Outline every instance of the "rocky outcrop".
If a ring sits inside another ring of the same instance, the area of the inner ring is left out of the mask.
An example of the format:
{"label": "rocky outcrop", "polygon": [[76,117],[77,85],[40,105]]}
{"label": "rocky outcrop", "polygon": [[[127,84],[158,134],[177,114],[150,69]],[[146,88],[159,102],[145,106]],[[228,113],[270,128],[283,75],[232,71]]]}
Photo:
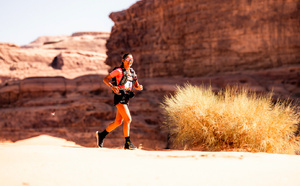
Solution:
{"label": "rocky outcrop", "polygon": [[[105,50],[106,51],[105,43],[109,35],[109,33],[104,32],[80,32],[72,34],[71,36],[43,36],[29,44],[20,47],[16,45],[7,43],[0,43],[0,60],[1,70],[0,83],[4,83],[10,80],[19,79],[36,76],[63,76],[67,78],[73,78],[87,74],[101,74],[106,73],[109,68],[104,62],[106,58]],[[58,62],[62,62],[61,67],[53,64]]]}
{"label": "rocky outcrop", "polygon": [[98,73],[107,73],[107,69],[110,68],[105,64],[102,62],[106,60],[106,55],[101,53],[82,51],[64,51],[55,57],[50,65],[54,68],[57,69],[66,69],[71,70],[80,69],[87,72],[91,71],[95,72],[98,71]]}
{"label": "rocky outcrop", "polygon": [[[98,130],[102,131],[115,119],[116,109],[113,105],[113,96],[110,89],[102,82],[104,75],[87,75],[73,79],[67,79],[63,77],[35,77],[8,83],[0,87],[0,141],[10,140],[15,141],[43,134],[61,137],[87,147],[96,147],[94,132]],[[196,77],[190,78],[186,77],[156,78],[143,78],[138,80],[144,87],[143,91],[135,91],[136,95],[130,102],[130,110],[132,117],[131,132],[131,136],[136,145],[141,145],[147,149],[162,149],[167,147],[167,133],[162,127],[165,118],[161,107],[164,97],[174,93],[177,85],[181,86],[188,82],[194,85],[201,85],[212,86],[213,91],[219,91],[229,85],[239,85],[246,87],[259,94],[263,94],[273,91],[274,95],[274,102],[277,98],[286,99],[295,99],[294,103],[299,103],[300,99],[300,83],[299,79],[300,71],[300,67],[282,67],[271,70],[262,70],[255,72],[247,72],[236,74],[219,75],[208,77]],[[122,127],[118,127],[115,131],[109,134],[104,147],[122,147],[124,141]]]}
{"label": "rocky outcrop", "polygon": [[77,32],[75,33],[74,33],[70,36],[42,36],[37,39],[29,44],[27,45],[22,46],[22,48],[38,48],[42,49],[61,50],[75,50],[86,51],[102,53],[102,54],[106,52],[106,46],[105,48],[106,41],[108,38],[110,34],[109,32]]}
{"label": "rocky outcrop", "polygon": [[[113,104],[113,97],[111,92],[102,81],[109,68],[119,65],[123,52],[132,52],[135,58],[134,67],[139,77],[139,81],[144,87],[144,91],[137,92],[129,107],[132,115],[131,136],[136,145],[142,144],[144,148],[159,149],[167,147],[167,133],[161,129],[164,119],[161,104],[165,96],[172,94],[176,89],[176,85],[183,85],[188,82],[194,85],[211,85],[214,91],[218,91],[229,85],[241,85],[261,94],[274,91],[274,102],[277,98],[286,99],[290,98],[299,104],[300,93],[299,36],[299,4],[296,0],[284,1],[267,0],[263,2],[258,0],[218,1],[196,0],[169,0],[145,0],[139,1],[128,9],[120,12],[112,13],[110,16],[115,23],[110,38],[107,43],[107,60],[105,44],[108,35],[104,33],[92,32],[75,33],[71,36],[40,37],[29,45],[19,47],[13,44],[0,44],[0,62],[1,66],[0,87],[0,141],[15,141],[38,135],[45,134],[61,137],[87,147],[96,147],[94,132],[105,129],[109,123],[113,121],[117,111]],[[109,134],[105,143],[105,147],[122,147],[124,143],[122,127],[118,127],[113,133]],[[110,67],[104,64],[104,59]]]}
{"label": "rocky outcrop", "polygon": [[38,48],[36,49],[24,49],[16,45],[10,44],[1,43],[0,46],[0,53],[1,57],[0,60],[1,64],[15,64],[19,62],[22,63],[30,62],[49,63],[57,53],[61,52],[60,51],[52,50],[43,50]]}
{"label": "rocky outcrop", "polygon": [[[0,141],[6,140],[15,141],[28,138],[36,135],[47,134],[64,138],[73,141],[84,146],[95,147],[95,132],[98,130],[102,131],[114,120],[116,113],[116,107],[113,106],[113,95],[110,90],[102,81],[105,76],[97,75],[88,75],[72,79],[67,79],[63,77],[41,77],[27,78],[23,80],[12,82],[0,87],[0,137]],[[133,120],[131,127],[132,138],[137,145],[141,144],[145,147],[155,149],[165,147],[167,142],[165,132],[160,129],[163,117],[157,110],[160,104],[161,92],[151,96],[151,92],[146,92],[144,96],[138,92],[134,101],[130,103],[130,108]],[[119,147],[124,145],[124,141],[122,127],[120,127],[109,135],[105,145],[107,147]]]}
{"label": "rocky outcrop", "polygon": [[142,77],[195,77],[249,70],[256,70],[276,68],[300,63],[300,2],[296,0],[269,0],[265,1],[255,0],[239,0],[219,1],[197,0],[145,0],[139,1],[128,9],[110,14],[110,18],[115,22],[106,46],[108,50],[106,63],[111,66],[119,65],[120,55],[127,51],[132,52],[135,58],[136,70]]}

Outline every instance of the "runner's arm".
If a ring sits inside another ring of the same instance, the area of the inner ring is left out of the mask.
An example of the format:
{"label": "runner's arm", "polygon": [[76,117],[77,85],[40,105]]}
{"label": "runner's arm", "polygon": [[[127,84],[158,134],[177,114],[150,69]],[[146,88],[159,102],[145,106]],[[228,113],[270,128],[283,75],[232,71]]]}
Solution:
{"label": "runner's arm", "polygon": [[143,90],[143,86],[139,84],[137,80],[135,80],[134,83],[134,87],[138,90]]}
{"label": "runner's arm", "polygon": [[106,85],[110,87],[110,89],[112,89],[115,93],[119,93],[119,88],[117,86],[113,86],[110,82],[109,80],[113,78],[112,77],[109,73],[103,80],[103,81]]}
{"label": "runner's arm", "polygon": [[111,75],[109,73],[103,80],[104,83],[111,88],[114,86],[110,83],[110,81],[108,80],[112,79]]}

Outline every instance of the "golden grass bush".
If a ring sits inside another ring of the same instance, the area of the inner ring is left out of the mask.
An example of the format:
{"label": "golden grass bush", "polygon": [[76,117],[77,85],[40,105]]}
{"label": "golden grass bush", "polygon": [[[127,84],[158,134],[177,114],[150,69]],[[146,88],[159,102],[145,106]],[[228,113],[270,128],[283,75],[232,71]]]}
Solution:
{"label": "golden grass bush", "polygon": [[296,148],[299,143],[294,134],[297,129],[297,123],[299,123],[300,119],[293,106],[287,102],[279,102],[273,103],[271,93],[267,96],[261,96],[238,87],[228,87],[222,92],[214,93],[210,87],[186,85],[182,87],[177,87],[177,91],[173,96],[165,97],[162,107],[164,108],[167,120],[164,125],[169,131],[173,144],[178,147],[199,148],[214,151],[227,150],[255,152],[282,153],[294,153]]}

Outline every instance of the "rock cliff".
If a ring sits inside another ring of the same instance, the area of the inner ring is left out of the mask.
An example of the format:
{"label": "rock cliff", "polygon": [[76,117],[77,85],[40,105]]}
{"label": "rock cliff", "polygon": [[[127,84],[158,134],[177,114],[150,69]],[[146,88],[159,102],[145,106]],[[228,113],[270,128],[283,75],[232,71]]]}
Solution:
{"label": "rock cliff", "polygon": [[[153,149],[161,149],[167,146],[167,133],[161,129],[164,118],[161,106],[164,97],[173,93],[177,85],[182,85],[188,82],[194,85],[211,85],[214,91],[218,91],[229,85],[241,85],[259,93],[274,92],[274,98],[291,98],[299,102],[300,94],[300,24],[300,3],[296,0],[269,0],[265,1],[251,0],[220,1],[216,0],[144,0],[139,1],[128,9],[120,12],[113,13],[109,16],[115,23],[110,36],[106,33],[96,32],[87,32],[75,33],[71,36],[44,36],[29,44],[21,47],[13,44],[0,43],[0,62],[1,66],[0,85],[0,141],[7,140],[15,141],[38,135],[45,134],[62,137],[84,146],[95,147],[95,131],[104,129],[114,118],[116,113],[111,92],[102,82],[104,76],[110,68],[120,64],[121,56],[125,51],[133,53],[135,61],[133,65],[144,88],[142,92],[137,91],[134,100],[129,103],[132,116],[131,135],[135,145]],[[121,147],[124,142],[121,126],[110,134],[105,142],[105,147]],[[107,47],[107,59],[106,53],[105,42]]]}
{"label": "rock cliff", "polygon": [[133,52],[137,66],[137,72],[144,77],[191,77],[235,72],[239,71],[269,69],[284,66],[300,64],[300,2],[296,0],[268,0],[264,1],[256,0],[231,0],[227,1],[213,0],[144,0],[136,3],[126,10],[112,13],[110,17],[115,23],[106,46],[108,50],[106,63],[112,67],[118,64],[121,53],[128,51]]}
{"label": "rock cliff", "polygon": [[[63,77],[33,77],[6,83],[0,87],[0,141],[5,140],[15,141],[43,134],[61,137],[87,147],[96,147],[95,131],[99,130],[102,131],[113,121],[116,114],[116,109],[113,105],[113,96],[109,88],[102,82],[104,75],[87,75],[71,79],[67,79]],[[131,135],[132,139],[137,146],[141,145],[147,149],[161,149],[167,147],[167,132],[162,129],[162,125],[165,120],[161,106],[164,97],[174,93],[177,85],[183,85],[188,82],[194,85],[211,85],[214,91],[218,91],[224,88],[228,85],[235,85],[239,84],[252,90],[258,93],[274,92],[274,99],[279,98],[287,99],[291,98],[299,101],[300,93],[300,83],[299,79],[300,67],[281,67],[276,69],[253,72],[246,72],[239,74],[218,75],[211,77],[198,77],[190,78],[186,77],[156,78],[142,78],[138,81],[144,86],[144,90],[140,92],[135,90],[136,95],[129,105],[132,117],[131,130]],[[124,143],[122,127],[118,127],[115,131],[110,134],[105,142],[105,147],[120,148]]]}
{"label": "rock cliff", "polygon": [[[61,137],[73,141],[81,145],[91,147],[96,147],[95,134],[97,130],[102,131],[115,119],[116,109],[113,105],[113,95],[110,89],[102,82],[104,75],[87,75],[72,79],[67,79],[63,77],[33,77],[8,83],[0,87],[0,142],[4,140],[16,141],[43,134],[46,134]],[[158,149],[165,148],[167,143],[167,134],[160,129],[163,119],[160,110],[161,99],[165,91],[154,94],[151,90],[150,92],[144,92],[142,97],[140,92],[136,92],[137,95],[134,101],[130,103],[130,108],[133,120],[131,128],[132,139],[138,147],[141,144],[145,148]],[[109,135],[105,143],[105,147],[119,147],[124,145],[124,140],[122,127],[119,127]]]}
{"label": "rock cliff", "polygon": [[[10,80],[19,79],[35,76],[63,76],[67,78],[73,78],[88,74],[106,73],[109,68],[104,62],[106,58],[105,50],[106,51],[105,43],[110,33],[102,32],[79,32],[73,34],[70,36],[41,36],[30,44],[22,46],[6,43],[0,43],[0,62],[1,68],[0,83],[4,83]],[[63,63],[59,71],[54,67],[53,62],[56,59],[60,59]]]}

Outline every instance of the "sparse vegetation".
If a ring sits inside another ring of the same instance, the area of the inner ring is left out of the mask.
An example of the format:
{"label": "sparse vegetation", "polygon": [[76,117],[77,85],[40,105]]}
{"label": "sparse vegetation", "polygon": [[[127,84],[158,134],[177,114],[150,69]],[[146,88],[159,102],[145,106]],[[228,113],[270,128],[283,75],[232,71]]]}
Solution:
{"label": "sparse vegetation", "polygon": [[173,144],[177,146],[193,148],[197,147],[206,150],[216,151],[227,150],[255,152],[284,153],[290,154],[295,152],[295,148],[298,146],[299,142],[294,135],[297,129],[297,125],[300,120],[299,114],[295,113],[295,109],[288,101],[282,102],[278,100],[275,104],[272,100],[272,95],[260,96],[243,88],[233,87],[228,87],[222,92],[214,93],[210,87],[187,85],[178,88],[174,96],[166,97],[162,105],[165,111],[167,119],[164,126],[169,130]]}

